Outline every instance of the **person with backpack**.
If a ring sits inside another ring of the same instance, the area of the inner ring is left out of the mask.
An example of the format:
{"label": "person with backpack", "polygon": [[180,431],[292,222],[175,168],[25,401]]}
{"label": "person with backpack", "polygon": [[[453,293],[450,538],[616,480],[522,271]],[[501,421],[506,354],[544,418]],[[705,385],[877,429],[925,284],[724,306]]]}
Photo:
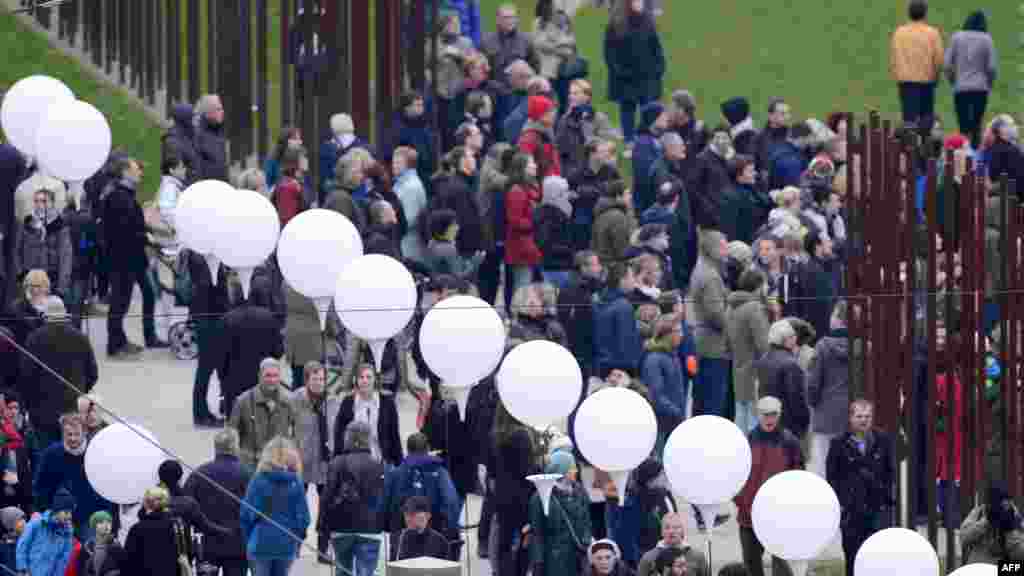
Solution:
{"label": "person with backpack", "polygon": [[400,466],[391,470],[385,477],[384,492],[380,509],[385,515],[382,520],[387,522],[386,528],[391,531],[398,531],[404,527],[403,509],[406,503],[411,497],[419,496],[427,498],[431,504],[429,526],[452,541],[457,533],[459,514],[462,504],[450,475],[441,459],[429,453],[430,447],[427,437],[421,433],[415,433],[408,438],[406,447],[408,455]]}
{"label": "person with backpack", "polygon": [[330,534],[334,555],[336,576],[351,574],[355,576],[371,576],[375,571],[380,550],[380,541],[362,535],[379,532],[383,525],[379,507],[384,488],[385,466],[381,460],[373,455],[370,448],[372,429],[366,422],[356,420],[348,424],[344,431],[344,450],[331,461],[327,474],[327,485],[321,496],[319,525]]}
{"label": "person with backpack", "polygon": [[390,561],[404,560],[409,558],[428,557],[444,559],[451,559],[449,541],[444,535],[430,527],[432,504],[428,497],[421,496],[415,496],[408,499],[402,509],[406,528],[393,532],[390,536]]}

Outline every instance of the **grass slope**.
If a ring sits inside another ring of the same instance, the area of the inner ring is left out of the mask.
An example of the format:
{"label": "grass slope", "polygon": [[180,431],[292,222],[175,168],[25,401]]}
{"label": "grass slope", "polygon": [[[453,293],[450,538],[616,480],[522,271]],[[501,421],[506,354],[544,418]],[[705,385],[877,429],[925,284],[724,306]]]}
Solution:
{"label": "grass slope", "polygon": [[[768,99],[782,95],[791,103],[796,118],[822,117],[835,110],[846,110],[862,116],[868,109],[878,109],[885,117],[898,118],[900,111],[896,86],[888,75],[888,44],[891,31],[906,19],[904,1],[854,3],[835,0],[781,0],[774,2],[752,2],[748,0],[724,0],[701,3],[667,1],[658,25],[669,65],[665,84],[666,100],[672,89],[688,88],[698,99],[698,114],[711,125],[720,122],[719,103],[736,95],[749,98],[756,124],[764,124]],[[1017,37],[1024,24],[1024,13],[1018,12],[1019,0],[994,0],[988,3],[989,24],[1000,58],[1000,75],[989,100],[989,113],[1016,111],[1024,73],[1017,71],[1022,60]],[[578,14],[574,25],[581,54],[589,60],[597,105],[617,119],[616,105],[606,101],[607,75],[603,59],[603,35],[609,11],[585,6]],[[960,29],[969,11],[978,7],[963,3],[933,3],[928,20],[941,29],[947,43],[952,32]],[[947,128],[956,126],[950,85],[944,81],[938,88],[937,111]],[[493,30],[495,9],[508,0],[480,0],[485,29]],[[525,29],[532,28],[534,0],[516,0]]]}
{"label": "grass slope", "polygon": [[7,88],[23,77],[36,74],[44,74],[58,79],[65,83],[79,99],[93,104],[105,115],[111,127],[114,145],[124,148],[146,163],[144,180],[140,192],[140,199],[147,199],[156,193],[160,177],[160,138],[161,128],[142,112],[140,108],[123,94],[87,72],[75,61],[49,45],[45,37],[36,33],[7,11],[0,12],[0,87]]}

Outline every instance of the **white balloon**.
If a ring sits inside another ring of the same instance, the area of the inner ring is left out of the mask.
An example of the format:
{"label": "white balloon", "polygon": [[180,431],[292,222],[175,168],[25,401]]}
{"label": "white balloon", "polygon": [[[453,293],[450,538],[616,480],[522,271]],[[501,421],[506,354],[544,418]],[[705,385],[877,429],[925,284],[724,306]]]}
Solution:
{"label": "white balloon", "polygon": [[107,161],[111,150],[112,138],[110,126],[102,113],[89,103],[78,100],[68,102],[61,101],[50,106],[37,130],[35,155],[40,165],[47,173],[66,181],[83,181],[98,172]]}
{"label": "white balloon", "polygon": [[938,576],[940,572],[939,558],[936,551],[926,539],[915,531],[903,528],[890,528],[874,533],[866,540],[858,551],[855,559],[854,570],[858,576],[890,576],[896,574],[903,576]]}
{"label": "white balloon", "polygon": [[335,306],[341,321],[346,328],[361,338],[368,340],[385,340],[394,336],[407,326],[415,311],[417,296],[415,281],[408,269],[399,261],[386,255],[373,254],[361,256],[350,262],[338,277],[334,298]]}
{"label": "white balloon", "polygon": [[278,245],[277,259],[283,275],[290,286],[300,293],[310,298],[326,298],[334,296],[339,275],[346,265],[363,254],[363,242],[355,226],[342,213],[324,209],[311,209],[303,212],[291,219],[282,231]]}
{"label": "white balloon", "polygon": [[630,470],[636,467],[651,455],[657,436],[657,422],[654,411],[649,402],[636,392],[625,388],[605,388],[587,397],[580,406],[575,419],[575,436],[579,450],[585,458],[597,468],[609,472]]}
{"label": "white balloon", "polygon": [[274,206],[262,195],[254,191],[240,190],[230,196],[230,208],[223,211],[220,226],[215,228],[214,252],[225,265],[235,268],[260,266],[275,249],[280,233],[280,219]]}
{"label": "white balloon", "polygon": [[217,180],[202,180],[186,188],[179,197],[175,210],[175,228],[180,242],[190,249],[200,254],[213,254],[220,236],[219,231],[223,214],[231,205],[237,191],[227,183]]}
{"label": "white balloon", "polygon": [[75,97],[71,90],[62,82],[51,77],[40,75],[36,75],[23,78],[14,84],[5,94],[0,110],[0,123],[9,142],[26,156],[36,156],[37,133],[50,106],[58,103],[75,101]]}
{"label": "white balloon", "polygon": [[998,567],[994,564],[973,563],[973,564],[964,565],[953,572],[948,576],[997,576],[998,572]]}
{"label": "white balloon", "polygon": [[132,425],[138,432],[121,423],[115,423],[100,430],[88,444],[84,461],[86,475],[91,485],[98,494],[109,501],[119,504],[131,504],[141,501],[145,491],[158,483],[157,471],[160,465],[167,457],[163,451],[154,444],[155,436],[147,430],[136,425]]}
{"label": "white balloon", "polygon": [[559,344],[545,340],[533,340],[515,346],[504,359],[497,375],[497,389],[502,402],[509,414],[521,422],[536,428],[544,428],[569,415],[579,402],[583,386],[582,373],[578,363],[572,353]]}
{"label": "white balloon", "polygon": [[752,455],[748,439],[732,421],[714,415],[702,415],[688,419],[675,428],[667,440],[663,457],[665,471],[674,492],[683,497],[691,504],[700,505],[720,504],[729,501],[742,489],[750,474],[752,463]]}
{"label": "white balloon", "polygon": [[475,297],[464,295],[456,295],[436,303],[427,313],[420,328],[420,347],[423,358],[432,372],[442,379],[445,385],[455,387],[469,387],[490,374],[496,369],[504,353],[506,336],[504,323],[491,305]]}
{"label": "white balloon", "polygon": [[827,481],[813,473],[801,470],[791,470],[774,475],[759,488],[754,498],[751,512],[754,531],[767,551],[775,556],[789,560],[809,560],[815,558],[832,541],[839,529],[840,515],[840,504],[834,491]]}

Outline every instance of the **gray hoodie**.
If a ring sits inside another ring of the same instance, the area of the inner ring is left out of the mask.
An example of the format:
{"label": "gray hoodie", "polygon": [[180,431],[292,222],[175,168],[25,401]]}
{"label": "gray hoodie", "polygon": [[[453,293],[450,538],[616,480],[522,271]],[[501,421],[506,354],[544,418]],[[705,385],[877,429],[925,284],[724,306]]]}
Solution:
{"label": "gray hoodie", "polygon": [[998,58],[991,36],[983,31],[962,30],[954,33],[945,54],[944,63],[945,72],[956,93],[968,91],[990,91],[997,75]]}

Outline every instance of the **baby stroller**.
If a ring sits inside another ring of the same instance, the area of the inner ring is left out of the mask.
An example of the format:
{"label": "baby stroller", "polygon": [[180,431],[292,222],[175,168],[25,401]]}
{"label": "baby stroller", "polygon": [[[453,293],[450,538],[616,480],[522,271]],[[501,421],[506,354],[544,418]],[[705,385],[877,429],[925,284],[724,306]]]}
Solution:
{"label": "baby stroller", "polygon": [[[158,252],[155,259],[158,265],[157,282],[159,291],[173,295],[174,305],[178,307],[190,306],[192,294],[192,283],[187,267],[187,253],[175,247],[163,247]],[[199,355],[198,340],[195,323],[189,316],[183,319],[175,319],[168,329],[168,344],[175,357],[181,360],[193,360]]]}

